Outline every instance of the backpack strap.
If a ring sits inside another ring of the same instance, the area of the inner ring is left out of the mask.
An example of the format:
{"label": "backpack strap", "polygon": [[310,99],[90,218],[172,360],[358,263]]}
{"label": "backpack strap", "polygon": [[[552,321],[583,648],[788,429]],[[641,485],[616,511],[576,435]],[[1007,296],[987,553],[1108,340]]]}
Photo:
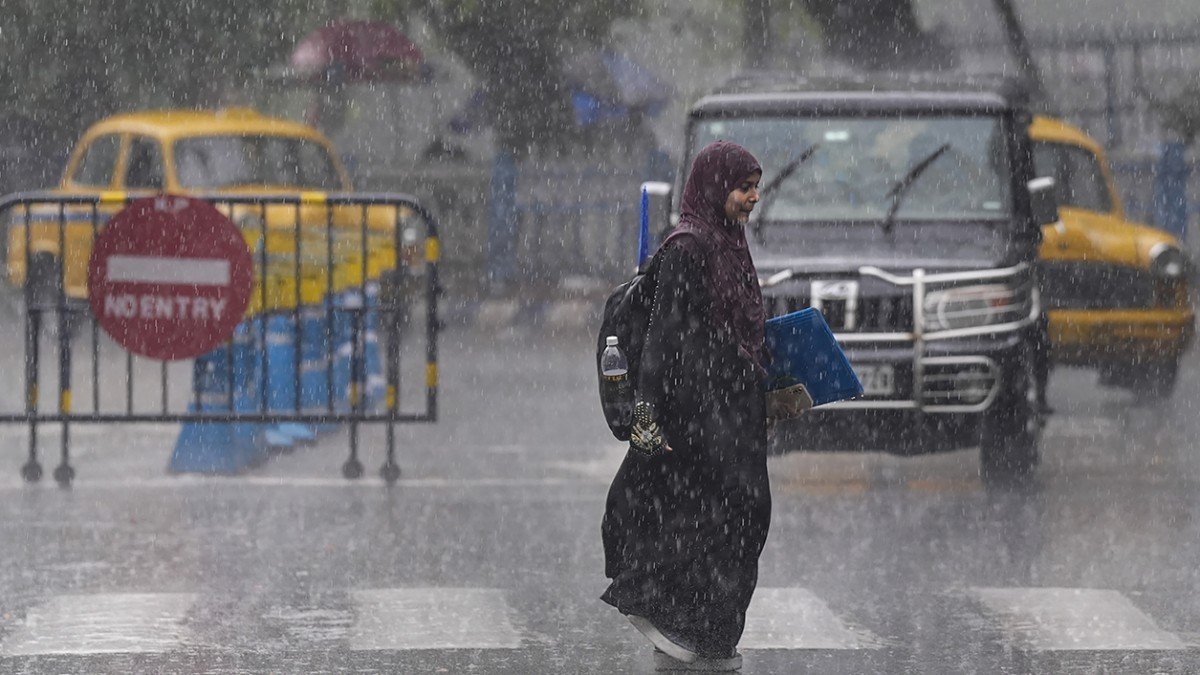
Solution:
{"label": "backpack strap", "polygon": [[657,250],[647,266],[643,283],[649,282],[650,302],[646,305],[647,317],[639,358],[637,382],[633,382],[634,412],[630,430],[631,446],[646,454],[660,454],[664,443],[657,416],[661,411],[655,409],[653,404],[643,396],[643,382],[650,335],[655,325],[655,318],[663,301],[663,291],[657,277],[664,253],[669,247],[665,244]]}

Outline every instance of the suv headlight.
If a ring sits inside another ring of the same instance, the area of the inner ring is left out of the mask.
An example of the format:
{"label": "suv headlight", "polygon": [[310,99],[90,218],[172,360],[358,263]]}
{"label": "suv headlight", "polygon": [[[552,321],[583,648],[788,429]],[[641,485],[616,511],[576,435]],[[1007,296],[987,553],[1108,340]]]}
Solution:
{"label": "suv headlight", "polygon": [[1164,243],[1160,243],[1153,248],[1150,253],[1150,272],[1159,278],[1172,279],[1177,279],[1186,275],[1190,269],[1191,263],[1186,254],[1176,246]]}
{"label": "suv headlight", "polygon": [[1018,306],[1016,294],[1013,288],[1002,284],[991,284],[932,291],[926,294],[924,304],[924,326],[926,330],[950,330],[976,327],[1005,322],[1015,319],[1014,313]]}

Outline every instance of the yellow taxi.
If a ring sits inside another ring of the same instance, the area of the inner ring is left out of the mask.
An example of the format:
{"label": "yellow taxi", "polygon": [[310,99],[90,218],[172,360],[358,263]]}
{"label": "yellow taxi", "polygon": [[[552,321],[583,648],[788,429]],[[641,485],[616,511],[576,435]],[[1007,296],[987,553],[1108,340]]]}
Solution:
{"label": "yellow taxi", "polygon": [[[328,290],[338,291],[378,277],[397,266],[396,228],[412,215],[409,209],[392,206],[329,205],[324,200],[325,192],[353,192],[352,184],[329,140],[311,126],[262,115],[250,109],[228,109],[213,111],[151,111],[111,116],[89,127],[74,148],[56,194],[97,195],[102,198],[100,209],[47,203],[11,210],[7,245],[8,279],[16,287],[31,283],[35,299],[57,296],[60,274],[63,281],[62,292],[69,301],[87,298],[86,273],[94,231],[123,206],[126,197],[160,193],[218,195],[217,206],[239,225],[257,262],[265,257],[266,308],[259,307],[263,295],[255,291],[252,310],[294,306],[296,302],[295,266],[297,239],[302,268],[300,298],[303,304],[317,303]],[[222,204],[218,197],[263,197],[300,195],[301,204]],[[402,245],[399,256],[407,260],[416,248]],[[332,276],[328,272],[329,248],[335,249]]]}
{"label": "yellow taxi", "polygon": [[1037,117],[1031,127],[1036,175],[1054,177],[1060,204],[1060,222],[1045,227],[1040,252],[1043,291],[1048,312],[1052,359],[1059,364],[1097,368],[1102,384],[1130,389],[1142,397],[1168,396],[1174,389],[1180,358],[1192,342],[1194,331],[1194,312],[1189,293],[1191,264],[1179,241],[1169,233],[1127,220],[1103,148],[1081,130],[1053,118]]}

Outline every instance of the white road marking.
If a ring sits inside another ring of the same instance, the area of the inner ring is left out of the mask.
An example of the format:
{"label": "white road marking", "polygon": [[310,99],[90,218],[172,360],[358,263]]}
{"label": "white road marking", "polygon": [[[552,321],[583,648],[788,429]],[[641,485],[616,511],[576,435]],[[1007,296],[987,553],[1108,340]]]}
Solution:
{"label": "white road marking", "polygon": [[22,625],[4,640],[0,653],[6,656],[53,654],[145,653],[170,651],[183,643],[185,635],[183,618],[198,596],[192,594],[170,593],[128,593],[124,594],[59,595],[31,608],[28,612]]}
{"label": "white road marking", "polygon": [[1119,592],[1113,590],[1070,588],[975,588],[971,591],[982,603],[987,612],[996,617],[1003,629],[1016,641],[1019,648],[1041,651],[1064,650],[1166,650],[1187,649],[1187,644],[1174,634],[1163,630]]}
{"label": "white road marking", "polygon": [[399,588],[352,591],[351,596],[355,604],[357,619],[349,631],[351,650],[504,649],[514,649],[522,646],[522,636],[510,621],[511,611],[501,590],[482,588]]}
{"label": "white road marking", "polygon": [[354,620],[353,614],[349,610],[308,607],[299,608],[291,607],[275,607],[263,615],[264,619],[281,623],[288,636],[298,642],[309,643],[318,641],[329,642],[339,641],[346,637]]}
{"label": "white road marking", "polygon": [[755,592],[747,611],[746,624],[739,648],[748,649],[827,649],[834,650],[879,648],[880,641],[869,632],[851,629],[829,609],[826,603],[805,588],[759,588]]}

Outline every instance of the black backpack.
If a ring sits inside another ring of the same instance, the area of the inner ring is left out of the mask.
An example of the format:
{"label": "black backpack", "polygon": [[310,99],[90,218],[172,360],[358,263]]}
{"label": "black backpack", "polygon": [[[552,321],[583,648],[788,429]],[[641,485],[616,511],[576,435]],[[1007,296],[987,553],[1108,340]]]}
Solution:
{"label": "black backpack", "polygon": [[[629,425],[620,417],[620,402],[607,399],[600,364],[602,355],[606,347],[606,336],[617,336],[620,348],[628,361],[628,375],[632,384],[631,394],[636,391],[642,352],[654,296],[655,286],[653,273],[657,266],[656,257],[651,260],[646,269],[614,289],[604,305],[597,341],[596,356],[596,370],[600,388],[601,406],[610,430],[618,440],[627,441],[630,435]],[[634,401],[627,401],[625,408],[631,409]]]}

